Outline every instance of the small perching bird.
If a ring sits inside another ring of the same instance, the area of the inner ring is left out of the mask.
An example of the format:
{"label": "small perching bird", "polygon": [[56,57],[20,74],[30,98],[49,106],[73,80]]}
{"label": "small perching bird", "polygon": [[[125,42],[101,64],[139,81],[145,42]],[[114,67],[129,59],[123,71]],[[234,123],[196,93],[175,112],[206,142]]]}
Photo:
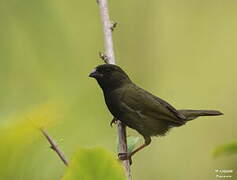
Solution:
{"label": "small perching bird", "polygon": [[151,143],[151,136],[161,136],[165,135],[168,130],[173,127],[178,127],[184,125],[188,121],[192,120],[200,116],[215,116],[222,115],[221,111],[211,110],[177,110],[167,102],[155,96],[143,89],[139,87],[131,81],[127,74],[118,66],[110,64],[104,64],[98,66],[90,73],[89,77],[95,78],[102,89],[104,94],[105,101],[108,108],[114,117],[111,123],[115,122],[118,119],[127,126],[137,131],[144,137],[145,143],[139,147],[129,154],[120,154],[120,159],[124,160],[126,159],[130,159],[132,155],[139,151]]}

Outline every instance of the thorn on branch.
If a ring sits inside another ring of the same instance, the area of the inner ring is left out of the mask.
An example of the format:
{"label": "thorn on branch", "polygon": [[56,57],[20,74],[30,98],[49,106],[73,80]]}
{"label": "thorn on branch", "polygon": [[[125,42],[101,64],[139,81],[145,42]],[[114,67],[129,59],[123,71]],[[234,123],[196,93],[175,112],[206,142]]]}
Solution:
{"label": "thorn on branch", "polygon": [[109,57],[105,54],[101,52],[99,52],[99,56],[107,65],[109,62]]}
{"label": "thorn on branch", "polygon": [[118,24],[117,22],[111,22],[111,28],[110,26],[111,31],[114,31],[115,27],[116,28]]}

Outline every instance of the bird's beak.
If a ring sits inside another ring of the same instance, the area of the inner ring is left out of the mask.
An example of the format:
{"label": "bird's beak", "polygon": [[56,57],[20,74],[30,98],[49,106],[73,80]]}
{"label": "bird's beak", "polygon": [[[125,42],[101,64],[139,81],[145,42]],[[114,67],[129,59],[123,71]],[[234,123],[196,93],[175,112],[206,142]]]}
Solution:
{"label": "bird's beak", "polygon": [[102,74],[100,74],[100,73],[95,70],[97,69],[93,69],[93,70],[89,75],[89,77],[93,78],[97,78],[102,76]]}

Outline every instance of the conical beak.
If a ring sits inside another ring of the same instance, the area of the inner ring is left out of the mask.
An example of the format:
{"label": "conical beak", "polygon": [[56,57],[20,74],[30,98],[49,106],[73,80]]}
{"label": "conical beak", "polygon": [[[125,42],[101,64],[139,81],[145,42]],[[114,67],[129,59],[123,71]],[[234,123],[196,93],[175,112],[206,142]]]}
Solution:
{"label": "conical beak", "polygon": [[95,70],[97,69],[93,69],[93,70],[89,75],[89,77],[93,78],[97,78],[102,76],[103,75],[99,73]]}

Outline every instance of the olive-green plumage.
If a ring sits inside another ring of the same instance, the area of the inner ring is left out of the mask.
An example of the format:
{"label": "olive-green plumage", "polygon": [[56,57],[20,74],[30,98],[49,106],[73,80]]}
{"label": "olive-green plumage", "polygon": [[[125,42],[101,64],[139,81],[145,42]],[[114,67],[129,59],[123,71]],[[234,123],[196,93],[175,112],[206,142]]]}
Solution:
{"label": "olive-green plumage", "polygon": [[132,82],[128,76],[119,66],[107,64],[97,66],[95,70],[89,76],[95,78],[102,89],[104,94],[105,101],[108,108],[114,117],[129,127],[134,129],[138,131],[145,139],[146,144],[149,144],[151,140],[150,138],[151,136],[164,135],[170,128],[179,126],[183,125],[188,121],[196,118],[200,116],[212,116],[221,115],[222,113],[218,111],[212,110],[177,110],[165,101],[155,96],[143,89],[139,87]]}

